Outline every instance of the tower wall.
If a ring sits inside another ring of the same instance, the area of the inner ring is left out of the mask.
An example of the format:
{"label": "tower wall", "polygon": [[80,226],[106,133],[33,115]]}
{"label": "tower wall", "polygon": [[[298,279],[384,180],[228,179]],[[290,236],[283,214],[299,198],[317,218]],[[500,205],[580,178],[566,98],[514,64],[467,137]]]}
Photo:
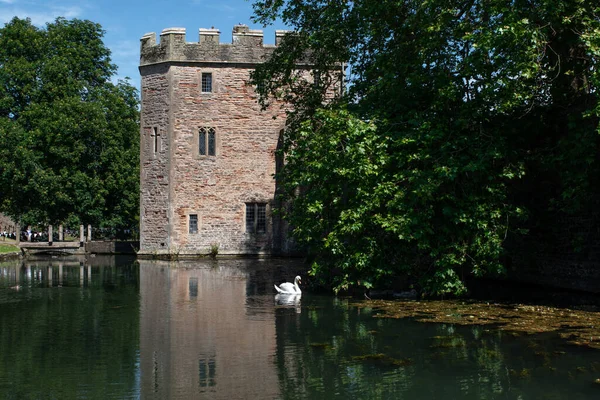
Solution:
{"label": "tower wall", "polygon": [[[218,246],[220,254],[261,254],[286,253],[292,248],[278,220],[272,216],[275,194],[275,153],[280,135],[285,123],[285,111],[280,104],[275,104],[265,111],[261,111],[254,87],[248,84],[250,72],[271,54],[275,46],[263,45],[262,31],[249,30],[246,26],[235,26],[232,44],[220,44],[220,31],[213,29],[200,29],[198,43],[185,43],[185,29],[179,28],[164,29],[157,44],[155,33],[142,36],[140,62],[142,102],[141,119],[141,222],[140,255],[192,255],[207,254],[213,246]],[[246,225],[246,203],[266,204],[266,233],[250,233]],[[202,128],[216,133],[215,155],[201,155],[199,149]],[[203,74],[211,74],[211,92],[203,92]],[[190,217],[198,220],[198,232],[190,232]],[[276,43],[280,42],[283,32],[277,31]]]}
{"label": "tower wall", "polygon": [[169,208],[170,162],[170,108],[171,104],[170,71],[167,64],[159,64],[145,68],[142,75],[141,92],[142,110],[141,114],[140,167],[140,249],[148,249],[154,252],[168,250],[170,243],[168,209]]}

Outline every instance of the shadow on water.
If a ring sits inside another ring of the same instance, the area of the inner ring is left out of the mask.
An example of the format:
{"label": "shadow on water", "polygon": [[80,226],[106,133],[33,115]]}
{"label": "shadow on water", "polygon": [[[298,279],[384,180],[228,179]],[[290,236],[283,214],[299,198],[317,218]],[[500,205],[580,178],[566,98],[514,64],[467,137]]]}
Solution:
{"label": "shadow on water", "polygon": [[[550,399],[591,399],[600,396],[600,351],[570,344],[556,331],[534,333],[497,329],[506,322],[481,319],[478,323],[463,326],[458,322],[472,319],[477,307],[475,303],[452,305],[439,323],[420,323],[418,318],[436,318],[422,309],[405,318],[383,318],[383,304],[314,294],[304,290],[302,297],[277,297],[272,284],[289,281],[306,269],[298,260],[248,259],[177,261],[138,260],[119,257],[76,260],[40,259],[30,264],[0,265],[0,398],[205,399]],[[504,303],[500,309],[508,321],[518,322],[517,314],[541,312],[533,304],[517,310]],[[408,311],[416,302],[395,303],[397,312]]]}

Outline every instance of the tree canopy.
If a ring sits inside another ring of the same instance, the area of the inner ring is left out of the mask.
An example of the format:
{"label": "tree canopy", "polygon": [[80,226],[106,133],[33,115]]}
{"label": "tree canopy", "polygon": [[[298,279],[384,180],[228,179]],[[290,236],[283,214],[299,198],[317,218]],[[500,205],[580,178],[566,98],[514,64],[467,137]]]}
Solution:
{"label": "tree canopy", "polygon": [[[517,239],[537,227],[550,212],[584,212],[599,200],[600,163],[599,116],[600,8],[594,0],[462,0],[379,0],[259,0],[254,2],[255,20],[267,26],[278,18],[294,29],[270,59],[253,74],[265,105],[271,96],[278,96],[293,104],[283,142],[286,162],[278,175],[287,218],[299,243],[307,247],[314,260],[311,273],[320,281],[338,290],[357,285],[383,285],[396,280],[433,294],[464,293],[466,277],[502,273],[507,240]],[[339,85],[339,63],[348,68],[345,94],[334,100],[326,100],[332,86]],[[297,67],[307,57],[320,79],[303,79]]]}
{"label": "tree canopy", "polygon": [[15,18],[0,29],[0,210],[22,224],[89,223],[97,226],[130,227],[137,223],[139,202],[139,116],[137,90],[126,81],[112,82],[117,68],[111,63],[110,52],[102,40],[104,32],[99,24],[84,20],[59,18],[42,29],[33,25],[29,19]]}

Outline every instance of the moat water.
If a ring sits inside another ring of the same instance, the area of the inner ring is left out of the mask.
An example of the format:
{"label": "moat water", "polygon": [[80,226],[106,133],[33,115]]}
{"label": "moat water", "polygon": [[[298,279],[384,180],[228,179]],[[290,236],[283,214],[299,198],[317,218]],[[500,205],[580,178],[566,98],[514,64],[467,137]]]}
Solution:
{"label": "moat water", "polygon": [[373,317],[373,310],[355,305],[353,300],[304,292],[301,299],[276,299],[272,284],[291,279],[306,268],[297,261],[284,260],[232,260],[181,262],[139,261],[130,258],[98,257],[87,260],[43,259],[0,263],[0,399],[445,399],[600,399],[600,350],[571,346],[551,335],[515,335],[480,326],[467,327]]}

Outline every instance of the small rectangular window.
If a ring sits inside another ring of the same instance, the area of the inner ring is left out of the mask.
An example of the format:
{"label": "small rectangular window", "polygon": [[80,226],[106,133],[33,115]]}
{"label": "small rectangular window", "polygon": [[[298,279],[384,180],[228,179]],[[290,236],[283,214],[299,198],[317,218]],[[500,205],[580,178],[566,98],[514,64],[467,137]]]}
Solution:
{"label": "small rectangular window", "polygon": [[196,298],[198,295],[198,278],[196,277],[190,277],[189,280],[189,294],[190,298]]}
{"label": "small rectangular window", "polygon": [[199,138],[198,147],[199,155],[203,155],[216,156],[216,131],[214,127],[201,127],[199,130]]}
{"label": "small rectangular window", "polygon": [[189,217],[189,232],[190,234],[194,234],[198,233],[198,215],[196,214],[190,214]]}
{"label": "small rectangular window", "polygon": [[246,232],[251,233],[266,233],[266,203],[246,203]]}
{"label": "small rectangular window", "polygon": [[202,73],[202,80],[201,84],[202,88],[202,93],[208,93],[212,92],[212,73]]}

